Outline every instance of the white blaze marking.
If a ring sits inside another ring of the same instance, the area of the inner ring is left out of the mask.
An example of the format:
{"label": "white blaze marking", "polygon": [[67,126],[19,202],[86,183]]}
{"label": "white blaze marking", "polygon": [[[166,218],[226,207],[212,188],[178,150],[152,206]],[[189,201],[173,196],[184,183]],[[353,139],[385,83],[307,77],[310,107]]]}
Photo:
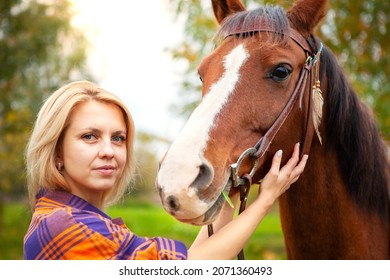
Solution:
{"label": "white blaze marking", "polygon": [[[208,139],[208,135],[218,114],[227,102],[235,87],[239,79],[239,73],[242,66],[245,63],[249,56],[243,45],[239,45],[230,52],[224,59],[224,66],[225,70],[221,78],[211,86],[210,90],[201,103],[194,111],[179,135],[174,141],[163,162],[158,175],[158,181],[163,190],[167,194],[176,194],[180,199],[190,199],[195,196],[195,191],[187,189],[198,175],[199,167],[202,163],[203,151]],[[184,198],[184,195],[189,197]],[[198,208],[197,210],[203,211]]]}

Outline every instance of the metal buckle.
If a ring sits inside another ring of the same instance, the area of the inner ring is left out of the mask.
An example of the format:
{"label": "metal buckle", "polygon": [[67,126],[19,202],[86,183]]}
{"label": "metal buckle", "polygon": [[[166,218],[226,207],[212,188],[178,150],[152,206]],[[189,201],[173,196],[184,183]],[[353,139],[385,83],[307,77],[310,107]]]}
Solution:
{"label": "metal buckle", "polygon": [[[237,187],[241,185],[245,184],[246,180],[247,179],[239,177],[238,173],[242,163],[245,158],[249,156],[253,156],[257,151],[257,149],[253,147],[249,148],[242,153],[236,163],[231,164],[231,175],[233,183],[233,187]],[[247,177],[252,178],[257,168],[258,162],[258,157],[254,162],[254,164],[251,170],[247,176]]]}

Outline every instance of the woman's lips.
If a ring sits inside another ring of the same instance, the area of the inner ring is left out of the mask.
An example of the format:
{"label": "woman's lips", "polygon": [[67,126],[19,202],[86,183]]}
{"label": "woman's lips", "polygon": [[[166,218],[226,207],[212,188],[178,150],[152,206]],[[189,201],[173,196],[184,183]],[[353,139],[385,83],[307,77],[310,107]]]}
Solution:
{"label": "woman's lips", "polygon": [[113,174],[115,170],[115,167],[114,167],[110,165],[103,165],[105,166],[101,166],[94,169],[100,174],[105,176]]}

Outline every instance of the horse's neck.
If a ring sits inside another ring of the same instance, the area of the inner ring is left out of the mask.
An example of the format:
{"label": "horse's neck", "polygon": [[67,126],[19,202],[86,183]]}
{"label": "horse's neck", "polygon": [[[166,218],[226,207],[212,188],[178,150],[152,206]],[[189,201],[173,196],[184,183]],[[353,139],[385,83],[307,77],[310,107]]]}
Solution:
{"label": "horse's neck", "polygon": [[[380,219],[374,216],[366,214],[354,205],[348,194],[339,170],[337,158],[335,153],[325,153],[319,143],[314,143],[304,172],[299,179],[279,200],[281,221],[285,238],[288,257],[300,259],[335,259],[376,258],[369,253],[371,246],[380,246],[385,247],[380,258],[389,258],[389,241],[388,232],[382,230]],[[376,244],[380,240],[386,240],[387,244]],[[377,241],[373,240],[378,233]],[[375,255],[381,254],[374,252]]]}

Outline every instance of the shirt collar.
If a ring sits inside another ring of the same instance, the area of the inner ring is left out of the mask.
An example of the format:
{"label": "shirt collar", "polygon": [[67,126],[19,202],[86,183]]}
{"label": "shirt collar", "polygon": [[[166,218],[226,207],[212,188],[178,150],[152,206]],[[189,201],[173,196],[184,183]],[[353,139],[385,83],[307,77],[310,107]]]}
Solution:
{"label": "shirt collar", "polygon": [[108,215],[96,207],[89,203],[83,199],[66,191],[57,189],[55,190],[46,190],[42,191],[37,194],[37,202],[38,202],[40,198],[44,197],[61,204],[68,206],[72,208],[78,208],[76,209],[91,211],[103,216],[109,219],[112,219]]}

